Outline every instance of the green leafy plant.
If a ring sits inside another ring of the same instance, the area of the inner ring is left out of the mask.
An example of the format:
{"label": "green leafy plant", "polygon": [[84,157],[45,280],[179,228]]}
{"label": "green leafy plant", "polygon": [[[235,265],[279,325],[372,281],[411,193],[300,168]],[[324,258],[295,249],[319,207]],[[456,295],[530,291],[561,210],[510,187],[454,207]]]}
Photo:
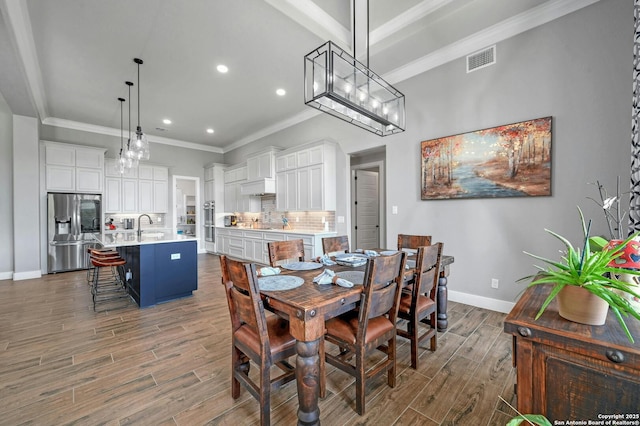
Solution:
{"label": "green leafy plant", "polygon": [[635,342],[622,316],[633,316],[640,321],[640,315],[627,300],[615,291],[616,290],[639,297],[632,285],[615,277],[622,274],[640,275],[640,270],[625,269],[609,266],[613,260],[622,255],[626,244],[640,234],[636,232],[630,236],[614,249],[592,251],[589,236],[591,221],[586,225],[582,211],[578,208],[584,236],[582,249],[576,248],[564,237],[548,229],[544,230],[559,240],[566,246],[566,251],[560,262],[526,252],[524,253],[547,264],[545,267],[533,265],[541,271],[536,274],[522,278],[517,281],[532,280],[529,286],[544,284],[554,284],[553,288],[538,312],[535,319],[539,318],[550,303],[564,287],[568,285],[581,287],[607,302],[627,336],[630,342]]}
{"label": "green leafy plant", "polygon": [[527,414],[523,415],[519,415],[511,419],[506,425],[507,426],[537,425],[540,426],[552,426],[549,420],[545,417],[541,415],[531,414]]}

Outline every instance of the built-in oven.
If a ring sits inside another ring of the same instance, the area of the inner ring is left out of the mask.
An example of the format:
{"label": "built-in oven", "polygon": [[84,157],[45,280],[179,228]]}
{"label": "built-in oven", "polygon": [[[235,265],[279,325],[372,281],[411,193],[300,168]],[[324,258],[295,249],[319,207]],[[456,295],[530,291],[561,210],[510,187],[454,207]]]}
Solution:
{"label": "built-in oven", "polygon": [[203,205],[204,213],[204,227],[205,241],[210,242],[215,242],[215,201],[208,201]]}

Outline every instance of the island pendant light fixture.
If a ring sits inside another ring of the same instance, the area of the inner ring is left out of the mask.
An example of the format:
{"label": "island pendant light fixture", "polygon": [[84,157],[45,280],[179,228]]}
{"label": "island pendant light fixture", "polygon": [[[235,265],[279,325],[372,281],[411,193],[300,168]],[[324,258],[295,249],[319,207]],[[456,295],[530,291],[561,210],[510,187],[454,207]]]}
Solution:
{"label": "island pendant light fixture", "polygon": [[119,154],[118,158],[115,165],[116,172],[123,174],[127,168],[127,159],[124,154],[123,122],[123,102],[125,102],[125,99],[119,97],[118,100],[120,102],[121,116],[121,142]]}
{"label": "island pendant light fixture", "polygon": [[[355,0],[353,6],[353,57],[330,40],[305,56],[304,64],[305,104],[381,136],[403,132],[405,128],[405,98],[403,94],[369,69],[369,44],[367,40],[367,64],[363,64],[356,59]],[[368,0],[367,1],[367,39],[368,35]]]}
{"label": "island pendant light fixture", "polygon": [[128,87],[128,91],[129,93],[128,98],[129,102],[128,123],[128,133],[127,148],[125,152],[125,157],[127,160],[126,166],[128,169],[137,168],[139,161],[138,156],[138,152],[132,149],[131,130],[131,86],[133,86],[133,82],[127,81],[125,83]]}
{"label": "island pendant light fixture", "polygon": [[132,148],[138,155],[138,160],[149,160],[150,154],[149,143],[147,137],[143,132],[140,123],[140,105],[141,101],[140,94],[140,65],[143,64],[143,60],[138,58],[134,58],[134,62],[137,64],[138,86],[138,123],[137,125],[135,139],[132,143],[133,147]]}

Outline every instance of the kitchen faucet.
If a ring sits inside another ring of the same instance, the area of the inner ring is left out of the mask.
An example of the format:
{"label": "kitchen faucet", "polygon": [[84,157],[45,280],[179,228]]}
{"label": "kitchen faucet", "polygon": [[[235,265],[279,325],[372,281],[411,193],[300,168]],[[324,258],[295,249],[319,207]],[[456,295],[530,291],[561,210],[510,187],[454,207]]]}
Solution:
{"label": "kitchen faucet", "polygon": [[138,217],[138,225],[137,236],[140,237],[141,237],[143,231],[141,229],[141,219],[144,215],[145,216],[149,219],[149,224],[153,224],[153,222],[151,218],[148,214],[143,214]]}

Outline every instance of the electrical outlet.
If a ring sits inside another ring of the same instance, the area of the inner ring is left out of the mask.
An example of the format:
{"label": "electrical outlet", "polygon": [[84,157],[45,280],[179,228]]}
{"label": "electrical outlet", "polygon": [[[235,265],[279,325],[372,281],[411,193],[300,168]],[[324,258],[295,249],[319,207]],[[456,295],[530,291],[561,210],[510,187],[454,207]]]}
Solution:
{"label": "electrical outlet", "polygon": [[323,215],[321,221],[324,225],[325,221],[325,217]]}
{"label": "electrical outlet", "polygon": [[492,277],[491,283],[491,287],[495,289],[498,289],[499,287],[499,279],[493,278]]}
{"label": "electrical outlet", "polygon": [[294,218],[297,219],[294,221],[299,222],[299,217]]}
{"label": "electrical outlet", "polygon": [[396,206],[392,206],[392,214],[398,214],[398,207]]}
{"label": "electrical outlet", "polygon": [[162,223],[162,217],[160,216],[158,216],[156,220],[157,220],[157,223]]}

